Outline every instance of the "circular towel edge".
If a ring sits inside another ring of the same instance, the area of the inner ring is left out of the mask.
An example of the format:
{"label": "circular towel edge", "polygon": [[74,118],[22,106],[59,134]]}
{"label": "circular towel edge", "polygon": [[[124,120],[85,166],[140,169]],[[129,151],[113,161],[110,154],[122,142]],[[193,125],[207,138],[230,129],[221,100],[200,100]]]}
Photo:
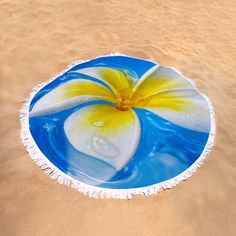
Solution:
{"label": "circular towel edge", "polygon": [[[210,114],[211,127],[206,145],[200,157],[188,168],[180,174],[172,178],[162,182],[148,186],[136,188],[122,189],[113,189],[103,188],[86,184],[80,181],[75,179],[63,172],[51,162],[47,158],[41,151],[35,142],[31,134],[29,127],[29,107],[32,100],[36,93],[48,84],[69,70],[76,65],[93,60],[98,58],[114,56],[122,56],[150,61],[158,65],[160,65],[153,60],[129,56],[119,53],[113,53],[104,55],[87,60],[80,60],[72,63],[63,71],[45,82],[38,85],[33,88],[28,99],[24,100],[20,111],[21,131],[21,139],[25,147],[31,158],[40,168],[44,170],[47,175],[54,180],[59,183],[75,189],[83,194],[93,198],[102,198],[125,199],[131,199],[133,195],[152,195],[160,192],[163,190],[172,188],[190,177],[203,165],[205,160],[212,149],[214,142],[216,128],[215,121],[215,116],[212,104],[209,98],[203,94],[196,88],[198,91],[204,98],[209,106]],[[181,72],[171,66],[169,67],[183,76]],[[184,76],[189,81],[195,85],[193,81]]]}

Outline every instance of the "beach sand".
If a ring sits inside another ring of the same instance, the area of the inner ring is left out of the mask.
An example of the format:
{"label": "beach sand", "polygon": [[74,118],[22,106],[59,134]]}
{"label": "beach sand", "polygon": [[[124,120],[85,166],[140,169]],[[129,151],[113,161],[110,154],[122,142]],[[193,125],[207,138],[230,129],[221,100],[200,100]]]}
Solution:
{"label": "beach sand", "polygon": [[[121,1],[70,1],[53,0],[29,1],[9,1],[1,0],[0,5],[0,121],[0,236],[59,235],[109,235],[150,236],[171,235],[235,235],[236,215],[235,199],[236,181],[236,78],[235,74],[236,62],[236,4],[234,0],[163,1],[159,0]],[[170,65],[176,67],[195,82],[201,91],[211,99],[215,110],[217,127],[214,147],[203,167],[189,179],[175,188],[150,197],[138,196],[130,200],[99,200],[91,199],[70,188],[65,187],[48,178],[40,168],[33,163],[23,146],[20,137],[20,122],[18,117],[23,99],[28,97],[32,87],[47,80],[67,67],[72,61],[86,59],[113,52],[118,52],[138,57],[154,59],[162,65]]]}

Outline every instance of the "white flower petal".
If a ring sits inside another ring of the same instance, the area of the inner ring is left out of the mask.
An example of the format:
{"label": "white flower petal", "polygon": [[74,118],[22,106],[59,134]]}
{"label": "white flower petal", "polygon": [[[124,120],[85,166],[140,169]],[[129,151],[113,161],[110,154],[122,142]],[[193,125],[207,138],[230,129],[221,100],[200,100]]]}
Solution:
{"label": "white flower petal", "polygon": [[132,90],[137,79],[136,76],[132,75],[126,71],[119,69],[112,68],[108,67],[90,67],[88,68],[83,68],[72,72],[75,72],[89,76],[101,81],[110,87],[110,88],[117,97],[123,97],[121,98],[127,97],[129,96]]}
{"label": "white flower petal", "polygon": [[211,127],[210,122],[210,109],[208,104],[205,98],[200,93],[195,90],[188,90],[182,89],[184,90],[177,90],[161,93],[152,97],[147,105],[143,106],[144,109],[146,109],[171,122],[186,128],[198,131],[205,132],[209,132]]}
{"label": "white flower petal", "polygon": [[210,108],[204,96],[199,92],[194,84],[174,69],[160,66],[156,68],[151,68],[151,73],[146,73],[148,77],[143,77],[141,81],[136,86],[134,89],[131,97],[134,107],[147,109],[153,112],[163,118],[186,128],[204,132],[209,132],[210,128]]}
{"label": "white flower petal", "polygon": [[77,150],[86,154],[102,160],[107,163],[113,166],[117,171],[123,168],[133,156],[136,150],[140,136],[140,125],[139,120],[136,114],[133,110],[121,111],[111,106],[104,104],[97,105],[91,105],[80,109],[67,118],[64,124],[64,131],[69,141]]}
{"label": "white flower petal", "polygon": [[111,102],[115,102],[114,95],[109,89],[102,85],[96,82],[90,80],[82,79],[75,79],[64,83],[52,90],[37,101],[30,113],[30,117],[35,116],[49,114],[61,111],[66,109],[89,101],[98,100],[103,100]]}

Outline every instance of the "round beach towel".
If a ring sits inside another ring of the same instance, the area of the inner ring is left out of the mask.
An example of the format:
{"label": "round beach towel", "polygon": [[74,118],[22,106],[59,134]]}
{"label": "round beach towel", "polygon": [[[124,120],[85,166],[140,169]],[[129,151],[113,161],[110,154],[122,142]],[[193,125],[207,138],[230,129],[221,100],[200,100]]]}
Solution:
{"label": "round beach towel", "polygon": [[116,54],[96,58],[91,60],[75,63],[66,70],[45,84],[37,86],[33,91],[29,100],[24,105],[21,112],[22,128],[22,139],[32,159],[54,179],[61,183],[72,187],[92,197],[131,198],[133,194],[144,194],[149,195],[174,186],[183,180],[187,179],[202,163],[213,143],[214,127],[214,121],[213,112],[208,98],[199,92],[193,82],[186,78],[174,68],[162,66],[153,61],[136,58]]}

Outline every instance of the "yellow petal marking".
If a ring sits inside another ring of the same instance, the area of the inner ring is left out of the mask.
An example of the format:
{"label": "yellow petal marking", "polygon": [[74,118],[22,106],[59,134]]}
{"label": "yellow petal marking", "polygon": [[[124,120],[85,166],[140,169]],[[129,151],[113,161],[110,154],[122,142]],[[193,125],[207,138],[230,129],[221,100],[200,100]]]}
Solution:
{"label": "yellow petal marking", "polygon": [[111,85],[111,88],[115,88],[118,92],[122,100],[128,97],[129,96],[134,85],[134,82],[130,76],[126,73],[124,71],[112,69],[111,68],[108,68],[104,69],[100,69],[100,71],[99,72],[101,77],[110,85]]}
{"label": "yellow petal marking", "polygon": [[107,97],[112,98],[114,98],[114,94],[108,89],[104,86],[92,81],[86,80],[84,80],[80,79],[82,80],[77,80],[73,81],[70,83],[65,84],[61,86],[61,91],[57,91],[61,93],[62,98],[67,99],[67,98],[71,98],[76,96],[85,95],[95,95]]}
{"label": "yellow petal marking", "polygon": [[133,101],[132,106],[135,107],[148,107],[163,108],[178,111],[182,111],[188,109],[189,105],[191,105],[191,101],[189,98],[181,97],[177,93],[176,91],[167,91],[163,92],[142,98],[142,96],[138,97],[136,97],[136,101]]}
{"label": "yellow petal marking", "polygon": [[165,78],[157,78],[159,79],[149,77],[149,78],[143,81],[143,83],[141,83],[132,95],[131,98],[134,101],[141,99],[147,98],[147,97],[155,95],[155,94],[160,92],[160,91],[169,89],[178,88],[184,87],[185,84],[182,81],[180,82],[168,80]]}
{"label": "yellow petal marking", "polygon": [[134,88],[130,96],[130,100],[132,101],[132,107],[137,107],[154,106],[157,108],[164,108],[179,111],[187,109],[188,105],[191,104],[191,99],[185,96],[185,92],[181,93],[181,90],[186,89],[195,89],[192,83],[191,83],[180,74],[170,68],[160,67],[155,67],[150,69],[150,74],[149,72],[141,78]]}
{"label": "yellow petal marking", "polygon": [[95,126],[99,127],[100,132],[104,134],[112,134],[112,133],[116,134],[116,133],[121,131],[121,129],[125,129],[127,125],[134,121],[134,117],[133,112],[132,110],[122,111],[116,108],[109,105],[103,104],[99,104],[101,105],[94,105],[91,107],[91,111],[83,115],[79,120],[78,126],[80,130],[85,130],[89,128],[91,126]]}
{"label": "yellow petal marking", "polygon": [[33,116],[49,114],[67,109],[74,106],[90,101],[98,100],[102,100],[114,103],[118,102],[117,101],[114,94],[110,90],[104,86],[96,82],[83,79],[76,79],[74,80],[68,81],[52,90],[37,101],[32,110],[30,114]]}

